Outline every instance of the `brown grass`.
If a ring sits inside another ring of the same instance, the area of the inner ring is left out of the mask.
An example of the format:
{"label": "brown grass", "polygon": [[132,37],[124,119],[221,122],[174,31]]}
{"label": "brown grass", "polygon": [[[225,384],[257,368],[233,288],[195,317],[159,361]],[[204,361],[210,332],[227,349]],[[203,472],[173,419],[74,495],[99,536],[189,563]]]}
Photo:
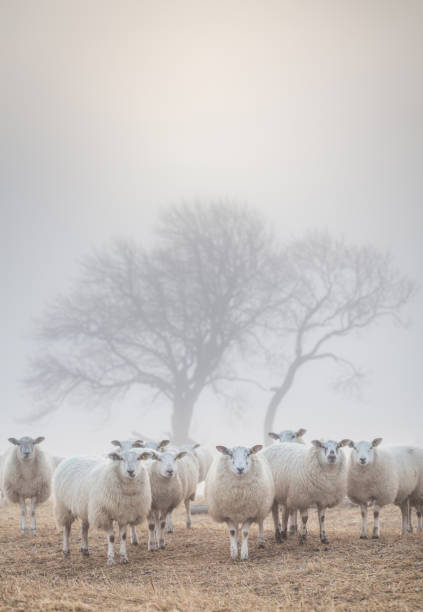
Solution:
{"label": "brown grass", "polygon": [[309,524],[311,533],[305,545],[299,547],[297,537],[292,537],[283,545],[276,544],[273,538],[271,521],[267,522],[265,550],[256,548],[256,528],[251,529],[250,546],[250,559],[247,563],[230,561],[228,536],[223,526],[214,524],[207,515],[193,516],[193,530],[184,529],[182,512],[177,513],[174,535],[168,535],[168,548],[164,551],[149,554],[146,549],[146,527],[141,528],[141,544],[137,547],[128,546],[130,565],[107,567],[105,536],[93,529],[90,539],[90,558],[84,558],[79,554],[80,539],[76,524],[71,538],[71,557],[63,560],[61,552],[61,534],[55,530],[50,503],[39,510],[38,536],[19,536],[17,506],[0,507],[0,610],[80,612],[97,611],[188,611],[207,610],[232,612],[250,610],[423,610],[423,537],[420,532],[399,537],[400,513],[395,507],[382,510],[382,536],[380,540],[359,540],[360,516],[357,508],[342,506],[327,513],[327,534],[331,544],[323,545],[319,542],[314,510]]}

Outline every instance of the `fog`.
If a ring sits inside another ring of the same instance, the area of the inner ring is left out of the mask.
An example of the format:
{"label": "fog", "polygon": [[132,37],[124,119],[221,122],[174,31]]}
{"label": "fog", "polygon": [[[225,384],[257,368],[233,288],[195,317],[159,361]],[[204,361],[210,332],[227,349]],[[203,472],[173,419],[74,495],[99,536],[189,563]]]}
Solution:
{"label": "fog", "polygon": [[[169,432],[170,405],[143,391],[134,391],[109,410],[65,405],[38,421],[26,422],[33,401],[20,385],[31,353],[33,321],[58,294],[66,293],[79,273],[79,263],[84,254],[118,236],[148,243],[159,212],[173,203],[218,200],[242,203],[261,211],[281,237],[299,236],[308,229],[326,230],[355,244],[370,244],[392,253],[400,270],[421,285],[423,278],[423,118],[423,4],[419,1],[233,1],[69,1],[0,2],[1,76],[1,297],[0,452],[6,447],[8,436],[45,435],[45,446],[60,455],[107,451],[109,439],[127,437],[134,429],[156,438]],[[333,370],[327,364],[303,370],[276,415],[277,429],[305,427],[307,440],[317,437],[367,439],[378,436],[390,443],[423,444],[423,297],[419,291],[406,311],[407,328],[382,323],[344,342],[342,351],[370,373],[359,397],[332,391]],[[209,444],[259,443],[268,394],[234,383],[237,410],[230,410],[225,400],[206,391],[198,400],[191,429],[192,437]]]}

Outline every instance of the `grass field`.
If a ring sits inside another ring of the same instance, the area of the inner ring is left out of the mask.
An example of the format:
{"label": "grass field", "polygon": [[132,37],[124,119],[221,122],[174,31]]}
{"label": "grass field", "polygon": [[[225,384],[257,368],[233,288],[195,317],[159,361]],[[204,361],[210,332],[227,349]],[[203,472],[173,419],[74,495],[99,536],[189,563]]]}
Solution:
{"label": "grass field", "polygon": [[281,545],[274,541],[270,519],[266,525],[266,549],[256,548],[257,528],[252,527],[250,539],[250,558],[248,562],[230,561],[228,536],[223,526],[214,524],[206,514],[193,516],[193,529],[187,530],[183,525],[183,514],[179,511],[176,516],[175,533],[168,536],[168,548],[164,551],[148,553],[146,549],[146,524],[139,529],[141,544],[137,547],[128,546],[130,564],[107,567],[105,535],[92,529],[90,540],[90,558],[83,558],[79,552],[80,542],[78,524],[74,528],[71,541],[71,558],[63,559],[61,551],[61,535],[55,528],[50,504],[46,504],[39,510],[38,535],[19,535],[19,508],[10,505],[0,509],[0,610],[43,611],[93,611],[190,610],[236,611],[255,610],[423,610],[423,537],[420,532],[399,537],[400,513],[394,506],[382,510],[382,536],[380,540],[359,540],[360,516],[357,508],[344,506],[328,511],[326,520],[329,545],[322,545],[318,539],[315,512],[309,522],[310,534],[305,545],[299,547],[296,535]]}

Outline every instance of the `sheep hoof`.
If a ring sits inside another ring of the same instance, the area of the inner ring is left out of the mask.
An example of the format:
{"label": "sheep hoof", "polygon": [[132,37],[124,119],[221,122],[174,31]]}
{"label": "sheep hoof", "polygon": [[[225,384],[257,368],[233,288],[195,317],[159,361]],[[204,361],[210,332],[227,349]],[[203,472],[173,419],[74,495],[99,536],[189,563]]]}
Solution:
{"label": "sheep hoof", "polygon": [[114,558],[110,557],[108,557],[107,561],[107,565],[109,566],[113,566],[115,563]]}
{"label": "sheep hoof", "polygon": [[379,539],[379,535],[377,534],[373,534],[372,537],[372,539]]}
{"label": "sheep hoof", "polygon": [[120,563],[123,564],[128,564],[129,562],[128,557],[125,555],[121,555],[120,558]]}
{"label": "sheep hoof", "polygon": [[329,544],[329,542],[326,537],[321,539],[321,543],[325,544]]}
{"label": "sheep hoof", "polygon": [[304,544],[306,540],[306,536],[302,535],[300,535],[299,538],[299,544],[302,545]]}
{"label": "sheep hoof", "polygon": [[189,529],[192,527],[191,522],[187,522],[186,524],[186,528]]}
{"label": "sheep hoof", "polygon": [[297,531],[297,528],[295,526],[291,526],[289,530],[289,534],[290,536],[294,535]]}
{"label": "sheep hoof", "polygon": [[160,543],[160,549],[165,549],[165,543],[163,542],[164,543]]}
{"label": "sheep hoof", "polygon": [[61,551],[63,552],[63,556],[64,558],[68,558],[70,556],[70,552],[68,551]]}
{"label": "sheep hoof", "polygon": [[167,532],[170,533],[174,533],[174,528],[172,527],[168,527]]}
{"label": "sheep hoof", "polygon": [[265,548],[265,543],[263,542],[259,542],[258,544],[258,548]]}
{"label": "sheep hoof", "polygon": [[360,535],[360,539],[368,539],[368,536],[366,535]]}
{"label": "sheep hoof", "polygon": [[131,544],[133,546],[137,546],[139,543],[137,540],[136,541],[132,541]]}
{"label": "sheep hoof", "polygon": [[84,556],[89,556],[89,552],[88,548],[81,548],[80,551]]}
{"label": "sheep hoof", "polygon": [[282,531],[281,532],[281,540],[286,540],[287,538],[287,532],[288,531],[284,530]]}

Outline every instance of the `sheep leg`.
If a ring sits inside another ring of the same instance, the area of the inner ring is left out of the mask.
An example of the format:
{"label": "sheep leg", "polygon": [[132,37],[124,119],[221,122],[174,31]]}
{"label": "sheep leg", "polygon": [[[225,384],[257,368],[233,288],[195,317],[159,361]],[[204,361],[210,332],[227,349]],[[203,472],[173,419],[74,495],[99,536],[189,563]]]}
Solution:
{"label": "sheep leg", "polygon": [[30,527],[32,535],[36,535],[36,499],[37,498],[33,497],[30,500]]}
{"label": "sheep leg", "polygon": [[71,528],[71,522],[64,524],[63,533],[63,553],[64,557],[68,557],[70,555],[69,548],[69,540]]}
{"label": "sheep leg", "polygon": [[137,534],[135,525],[130,525],[130,543],[135,546],[139,544],[139,542]]}
{"label": "sheep leg", "polygon": [[120,563],[122,564],[126,564],[129,562],[127,554],[126,544],[127,530],[127,526],[126,524],[124,525],[119,525],[120,548]]}
{"label": "sheep leg", "polygon": [[417,512],[417,520],[418,522],[417,527],[418,531],[422,531],[423,526],[422,523],[422,513],[421,509],[418,509]]}
{"label": "sheep leg", "polygon": [[189,498],[185,500],[186,516],[186,526],[187,528],[191,528],[191,499]]}
{"label": "sheep leg", "polygon": [[288,530],[289,535],[294,535],[297,531],[297,515],[298,515],[297,511],[293,511],[295,512],[290,513],[289,518],[289,532]]}
{"label": "sheep leg", "polygon": [[307,535],[307,527],[306,527],[308,519],[308,509],[301,511],[301,515],[302,523],[301,530],[299,538],[299,543],[302,544],[305,542]]}
{"label": "sheep leg", "polygon": [[262,520],[261,519],[258,523],[258,546],[259,548],[263,548],[265,547],[264,530],[264,521]]}
{"label": "sheep leg", "polygon": [[20,501],[21,515],[20,525],[21,529],[21,535],[25,534],[26,528],[26,511],[27,511],[25,499],[21,497]]}
{"label": "sheep leg", "polygon": [[158,542],[159,548],[164,549],[165,549],[165,537],[164,537],[166,525],[166,516],[165,514],[161,514],[161,515],[158,522],[159,527],[158,528]]}
{"label": "sheep leg", "polygon": [[241,552],[240,556],[241,560],[248,560],[248,541],[249,531],[251,523],[250,521],[247,521],[242,524],[242,530],[241,528],[242,534]]}
{"label": "sheep leg", "polygon": [[115,537],[114,534],[113,523],[110,528],[107,531],[108,550],[107,553],[107,565],[111,566],[112,565],[114,564],[114,541]]}
{"label": "sheep leg", "polygon": [[402,515],[402,526],[401,535],[403,535],[407,532],[408,528],[408,525],[409,501],[407,498],[400,506],[401,511]]}
{"label": "sheep leg", "polygon": [[229,529],[230,545],[230,555],[232,559],[236,560],[238,557],[238,526],[233,522],[228,520],[227,523]]}
{"label": "sheep leg", "polygon": [[362,520],[362,527],[360,537],[362,539],[367,539],[367,528],[368,530],[367,523],[367,511],[368,511],[366,503],[360,505],[361,514]]}
{"label": "sheep leg", "polygon": [[88,521],[82,521],[81,528],[81,537],[82,541],[81,552],[84,556],[89,556],[88,543],[88,535],[89,525]]}
{"label": "sheep leg", "polygon": [[287,529],[288,517],[289,515],[288,510],[286,506],[282,506],[282,516],[281,535],[281,539],[283,540],[287,539]]}
{"label": "sheep leg", "polygon": [[325,529],[325,508],[318,507],[318,515],[320,531],[320,539],[322,543],[327,544],[329,543],[326,536]]}
{"label": "sheep leg", "polygon": [[380,520],[379,515],[380,517],[380,506],[375,503],[374,510],[374,522],[373,533],[372,538],[377,539],[380,537]]}
{"label": "sheep leg", "polygon": [[174,531],[173,522],[173,518],[172,513],[169,513],[167,517],[167,529],[168,533],[173,533]]}
{"label": "sheep leg", "polygon": [[409,501],[408,508],[408,532],[412,533],[413,532],[412,521],[412,507],[410,502]]}
{"label": "sheep leg", "polygon": [[279,506],[277,501],[275,500],[272,506],[272,515],[274,523],[275,537],[276,542],[280,543],[282,541],[281,530],[281,526],[279,522]]}
{"label": "sheep leg", "polygon": [[157,550],[156,529],[156,518],[154,513],[150,512],[148,516],[148,527],[149,531],[148,538],[148,551],[153,551]]}

